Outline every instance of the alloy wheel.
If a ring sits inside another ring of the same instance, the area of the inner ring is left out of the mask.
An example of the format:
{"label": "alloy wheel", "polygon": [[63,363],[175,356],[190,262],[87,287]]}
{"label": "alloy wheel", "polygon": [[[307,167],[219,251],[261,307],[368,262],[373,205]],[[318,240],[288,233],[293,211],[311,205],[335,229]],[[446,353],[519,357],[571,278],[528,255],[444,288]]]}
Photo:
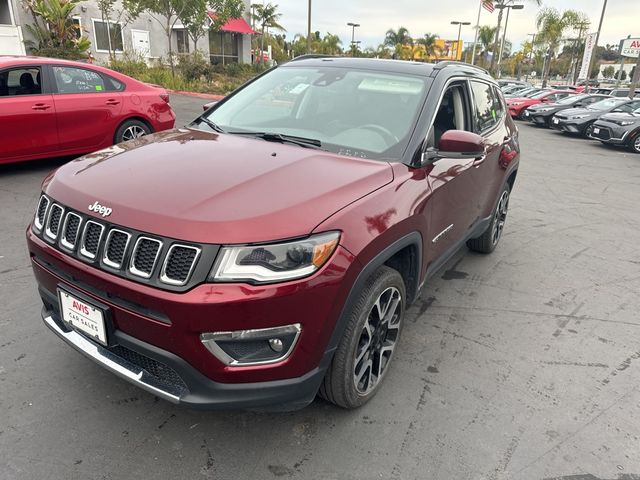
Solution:
{"label": "alloy wheel", "polygon": [[505,190],[501,196],[496,209],[494,216],[494,223],[492,235],[492,240],[493,246],[497,244],[502,234],[507,215],[509,199],[509,191]]}
{"label": "alloy wheel", "polygon": [[638,134],[634,140],[633,145],[634,150],[638,153],[640,153],[640,134]]}
{"label": "alloy wheel", "polygon": [[127,141],[135,139],[146,135],[146,131],[141,127],[137,125],[131,125],[125,129],[122,135],[122,140]]}
{"label": "alloy wheel", "polygon": [[356,390],[360,395],[366,395],[378,385],[385,374],[398,341],[402,316],[402,299],[400,291],[394,287],[389,287],[380,294],[370,311],[363,327],[356,349],[356,356],[354,364],[353,379]]}

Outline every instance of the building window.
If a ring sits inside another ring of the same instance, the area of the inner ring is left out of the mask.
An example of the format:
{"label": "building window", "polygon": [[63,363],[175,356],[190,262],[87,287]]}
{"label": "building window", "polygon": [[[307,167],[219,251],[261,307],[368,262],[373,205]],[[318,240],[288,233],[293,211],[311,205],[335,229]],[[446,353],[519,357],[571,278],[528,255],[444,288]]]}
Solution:
{"label": "building window", "polygon": [[121,52],[124,50],[123,43],[123,39],[122,26],[118,23],[108,22],[104,22],[100,20],[93,19],[95,43],[95,47],[97,51],[112,51]]}
{"label": "building window", "polygon": [[238,63],[238,41],[239,35],[234,33],[226,32],[219,32],[209,31],[209,39],[210,59],[212,64],[216,64],[220,63],[224,64],[229,63]]}
{"label": "building window", "polygon": [[10,2],[10,0],[0,0],[0,24],[9,25],[13,25],[13,20]]}
{"label": "building window", "polygon": [[177,52],[180,54],[185,54],[189,53],[189,36],[187,30],[176,30],[177,46]]}
{"label": "building window", "polygon": [[75,30],[77,40],[78,38],[79,40],[82,36],[83,30],[82,32],[81,19],[79,16],[73,16],[72,19],[73,26]]}

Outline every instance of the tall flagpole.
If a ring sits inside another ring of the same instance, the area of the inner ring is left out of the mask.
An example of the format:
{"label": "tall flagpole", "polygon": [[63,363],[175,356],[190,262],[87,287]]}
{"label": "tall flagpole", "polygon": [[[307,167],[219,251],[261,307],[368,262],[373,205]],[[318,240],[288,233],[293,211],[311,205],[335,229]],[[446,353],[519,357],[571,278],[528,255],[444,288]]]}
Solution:
{"label": "tall flagpole", "polygon": [[475,35],[473,47],[472,51],[472,55],[471,64],[474,65],[475,63],[476,46],[477,44],[479,29],[479,23],[482,7],[482,0],[479,0],[479,6],[476,25],[475,30]]}

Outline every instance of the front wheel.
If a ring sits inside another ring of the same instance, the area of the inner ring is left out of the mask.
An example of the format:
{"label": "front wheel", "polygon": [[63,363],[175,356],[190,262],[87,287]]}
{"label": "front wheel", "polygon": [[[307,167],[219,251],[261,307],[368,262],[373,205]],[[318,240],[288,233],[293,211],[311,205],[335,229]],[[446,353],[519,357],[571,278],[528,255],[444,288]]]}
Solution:
{"label": "front wheel", "polygon": [[582,132],[582,136],[585,138],[591,138],[592,133],[593,135],[594,122],[590,122],[583,130]]}
{"label": "front wheel", "polygon": [[640,132],[639,130],[631,139],[629,145],[629,147],[632,152],[640,154]]}
{"label": "front wheel", "polygon": [[122,123],[117,130],[114,139],[116,144],[126,141],[133,140],[152,133],[151,128],[141,121],[140,120],[130,119]]}
{"label": "front wheel", "polygon": [[404,282],[398,271],[386,266],[381,266],[367,281],[349,317],[345,331],[319,391],[321,397],[341,407],[349,409],[357,408],[370,400],[378,391],[388,371],[399,340],[405,312],[406,292]]}
{"label": "front wheel", "polygon": [[492,216],[491,221],[486,230],[479,237],[468,240],[467,245],[471,250],[482,253],[491,253],[496,247],[502,235],[508,211],[510,192],[510,187],[507,182],[500,194],[498,202]]}

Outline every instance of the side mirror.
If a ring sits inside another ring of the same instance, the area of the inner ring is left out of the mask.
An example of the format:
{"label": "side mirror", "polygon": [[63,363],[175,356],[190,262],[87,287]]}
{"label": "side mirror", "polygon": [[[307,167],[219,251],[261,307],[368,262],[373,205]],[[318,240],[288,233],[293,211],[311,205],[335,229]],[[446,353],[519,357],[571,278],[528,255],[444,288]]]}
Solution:
{"label": "side mirror", "polygon": [[430,161],[434,161],[440,158],[475,158],[483,155],[485,151],[485,146],[483,137],[474,133],[460,130],[448,130],[442,134],[437,149],[428,149],[423,155],[423,163]]}

